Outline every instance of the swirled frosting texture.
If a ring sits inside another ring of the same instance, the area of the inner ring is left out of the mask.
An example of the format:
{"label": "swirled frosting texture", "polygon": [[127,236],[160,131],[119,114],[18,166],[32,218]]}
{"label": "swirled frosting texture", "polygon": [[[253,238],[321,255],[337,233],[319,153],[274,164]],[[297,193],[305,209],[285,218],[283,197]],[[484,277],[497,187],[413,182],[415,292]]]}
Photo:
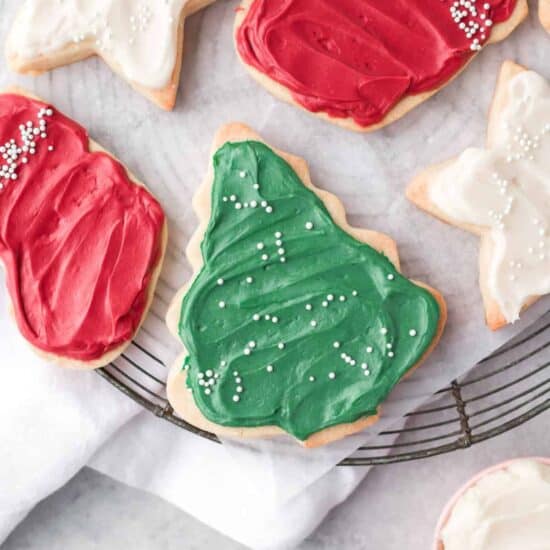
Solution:
{"label": "swirled frosting texture", "polygon": [[25,0],[8,37],[7,52],[9,57],[19,57],[23,60],[31,60],[41,56],[54,56],[70,46],[85,44],[116,64],[125,77],[131,81],[151,89],[161,89],[169,84],[177,61],[178,41],[178,28],[182,12],[190,0],[90,0],[65,0],[54,2],[50,0]]}
{"label": "swirled frosting texture", "polygon": [[408,96],[435,90],[443,85],[456,74],[489,38],[493,25],[507,20],[515,8],[516,0],[477,0],[457,9],[453,0],[400,0],[396,1],[362,0],[256,0],[250,7],[236,34],[237,49],[244,62],[288,88],[297,102],[309,111],[322,112],[337,118],[351,118],[359,125],[365,127],[379,123],[398,102]]}
{"label": "swirled frosting texture", "polygon": [[378,406],[402,376],[421,359],[437,335],[440,310],[432,294],[401,276],[387,258],[369,246],[354,239],[334,223],[322,201],[302,183],[290,166],[265,145],[252,141],[226,144],[215,154],[211,217],[202,244],[203,268],[193,282],[182,304],[179,332],[188,353],[184,367],[188,369],[187,383],[201,412],[212,421],[225,426],[261,426],[276,425],[302,440],[321,429],[376,414]]}
{"label": "swirled frosting texture", "polygon": [[454,507],[450,517],[442,531],[441,538],[444,544],[444,550],[544,550],[550,547],[550,466],[531,460],[520,460],[512,463],[504,469],[491,473],[484,477],[462,495]]}
{"label": "swirled frosting texture", "polygon": [[468,149],[450,163],[438,174],[429,190],[430,200],[454,222],[473,224],[487,229],[491,253],[486,253],[484,260],[487,265],[487,287],[507,322],[516,322],[522,309],[532,296],[544,295],[550,292],[550,87],[543,77],[532,71],[523,71],[506,82],[507,102],[495,122],[494,138],[489,149]]}
{"label": "swirled frosting texture", "polygon": [[58,356],[84,361],[96,359],[130,339],[139,325],[145,309],[152,272],[160,260],[164,215],[158,203],[145,189],[130,182],[123,167],[106,154],[88,152],[88,136],[83,128],[40,102],[22,96],[0,94],[0,173],[0,256],[7,270],[7,284],[19,328],[26,339],[35,347]]}

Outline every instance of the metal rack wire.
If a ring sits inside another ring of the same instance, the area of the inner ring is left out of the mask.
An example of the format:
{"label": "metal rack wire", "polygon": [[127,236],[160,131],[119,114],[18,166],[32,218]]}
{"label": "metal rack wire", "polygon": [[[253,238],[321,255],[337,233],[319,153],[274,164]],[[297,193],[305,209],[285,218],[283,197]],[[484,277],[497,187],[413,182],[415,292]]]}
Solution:
{"label": "metal rack wire", "polygon": [[[550,408],[550,311],[540,321],[477,365],[470,373],[438,391],[426,405],[406,415],[407,421],[403,429],[380,432],[374,443],[359,448],[353,455],[342,461],[340,465],[359,466],[393,463],[425,458],[466,448],[501,434],[518,426]],[[135,340],[130,347],[113,363],[97,372],[123,393],[157,416],[199,436],[219,443],[217,436],[196,428],[174,414],[165,394],[165,382],[168,370],[164,362],[144,345]]]}

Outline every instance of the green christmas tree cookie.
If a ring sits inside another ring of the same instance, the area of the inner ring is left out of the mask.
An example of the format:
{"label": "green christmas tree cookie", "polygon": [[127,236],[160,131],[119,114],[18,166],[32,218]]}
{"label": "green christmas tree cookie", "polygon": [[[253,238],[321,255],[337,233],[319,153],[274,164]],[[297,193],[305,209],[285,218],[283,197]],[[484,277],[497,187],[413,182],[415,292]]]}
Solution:
{"label": "green christmas tree cookie", "polygon": [[[290,163],[263,143],[248,128],[233,124],[220,130],[213,160],[213,175],[196,198],[199,215],[210,220],[200,228],[200,258],[195,241],[188,252],[197,272],[191,284],[178,294],[169,313],[168,324],[185,345],[186,353],[173,369],[167,391],[175,410],[192,423],[220,434],[266,436],[283,430],[310,446],[323,444],[362,429],[376,419],[380,405],[400,379],[426,356],[440,336],[445,318],[444,302],[436,292],[405,279],[387,256],[396,255],[390,239],[377,233],[354,230],[347,225],[337,198],[310,187],[306,166],[291,156]],[[351,235],[350,231],[371,243],[367,244]],[[303,172],[301,180],[295,169]]]}

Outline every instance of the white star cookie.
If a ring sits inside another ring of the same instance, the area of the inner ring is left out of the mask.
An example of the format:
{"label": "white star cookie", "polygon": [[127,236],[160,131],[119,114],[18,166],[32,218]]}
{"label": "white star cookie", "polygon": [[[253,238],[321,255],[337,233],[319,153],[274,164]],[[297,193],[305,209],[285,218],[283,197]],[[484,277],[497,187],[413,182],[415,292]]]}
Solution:
{"label": "white star cookie", "polygon": [[37,74],[96,55],[101,56],[111,68],[125,79],[138,91],[162,108],[169,110],[174,106],[180,77],[183,48],[183,34],[185,18],[215,0],[26,0],[11,29],[6,48],[8,63],[13,70],[23,73]]}
{"label": "white star cookie", "polygon": [[539,0],[539,14],[541,22],[548,32],[550,32],[550,0]]}
{"label": "white star cookie", "polygon": [[511,62],[505,62],[502,67],[489,119],[487,149],[468,149],[459,156],[442,164],[428,168],[413,181],[407,191],[408,197],[421,208],[451,224],[467,229],[481,237],[480,280],[488,326],[494,330],[517,320],[522,309],[530,305],[539,297],[550,292],[550,84],[539,75]]}

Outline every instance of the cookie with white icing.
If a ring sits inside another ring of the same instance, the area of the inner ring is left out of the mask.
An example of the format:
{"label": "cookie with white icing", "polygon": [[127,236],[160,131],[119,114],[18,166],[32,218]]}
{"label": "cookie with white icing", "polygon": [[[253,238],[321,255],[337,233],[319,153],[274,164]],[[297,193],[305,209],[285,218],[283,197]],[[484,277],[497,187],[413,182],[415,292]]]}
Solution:
{"label": "cookie with white icing", "polygon": [[388,236],[372,231],[354,228],[347,223],[343,206],[336,197],[313,186],[304,160],[268,147],[251,129],[237,123],[222,127],[214,139],[213,159],[205,181],[193,200],[200,224],[186,251],[195,273],[191,281],[177,293],[169,310],[166,324],[187,350],[174,364],[167,383],[168,397],[176,412],[191,424],[223,436],[242,437],[265,437],[289,433],[307,447],[319,446],[364,429],[378,420],[382,403],[399,380],[419,365],[438,343],[446,318],[445,303],[438,292],[401,275],[396,245]]}
{"label": "cookie with white icing", "polygon": [[254,79],[277,97],[347,129],[364,132],[376,130],[397,120],[434,94],[456,77],[485,46],[505,39],[526,17],[528,8],[526,0],[410,0],[406,2],[383,2],[383,9],[379,0],[348,0],[344,2],[329,2],[322,0],[242,0],[235,21],[234,40],[239,57]]}
{"label": "cookie with white icing", "polygon": [[86,130],[48,104],[20,89],[14,88],[0,93],[0,260],[4,267],[12,314],[23,337],[37,353],[62,366],[83,369],[102,367],[118,357],[131,341],[147,314],[161,268],[167,240],[167,226],[161,206],[144,186],[116,159],[89,138]]}
{"label": "cookie with white icing", "polygon": [[480,270],[480,283],[488,326],[494,330],[518,320],[521,311],[540,297],[550,292],[550,86],[544,78],[509,61],[503,64],[489,118],[487,149],[468,149],[456,158],[429,168],[418,176],[408,188],[407,195],[419,207],[449,223],[463,228],[481,237]]}
{"label": "cookie with white icing", "polygon": [[100,56],[114,71],[131,84],[133,88],[163,109],[171,110],[175,103],[180,77],[183,54],[183,40],[185,19],[214,0],[86,0],[25,0],[9,33],[6,49],[8,64],[14,71],[30,74],[37,74],[96,55]]}

